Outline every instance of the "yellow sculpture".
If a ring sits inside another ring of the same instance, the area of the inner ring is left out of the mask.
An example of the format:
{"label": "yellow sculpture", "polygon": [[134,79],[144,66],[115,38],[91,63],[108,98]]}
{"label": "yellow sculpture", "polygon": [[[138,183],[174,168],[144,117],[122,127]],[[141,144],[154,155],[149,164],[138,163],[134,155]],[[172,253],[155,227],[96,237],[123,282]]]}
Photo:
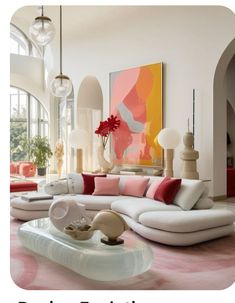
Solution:
{"label": "yellow sculpture", "polygon": [[57,164],[57,170],[59,177],[61,177],[62,171],[63,162],[64,150],[64,146],[62,141],[60,139],[56,144],[55,151],[54,153],[56,158]]}

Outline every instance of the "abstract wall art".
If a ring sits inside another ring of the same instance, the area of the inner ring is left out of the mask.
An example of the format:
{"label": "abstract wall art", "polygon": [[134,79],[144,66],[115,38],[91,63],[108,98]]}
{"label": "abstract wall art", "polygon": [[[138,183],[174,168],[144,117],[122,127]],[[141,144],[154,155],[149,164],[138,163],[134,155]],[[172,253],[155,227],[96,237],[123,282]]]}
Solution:
{"label": "abstract wall art", "polygon": [[138,67],[116,72],[110,73],[110,106],[111,114],[116,115],[121,122],[120,126],[115,133],[112,134],[111,147],[111,154],[114,165],[131,165],[158,166],[162,164],[162,148],[154,143],[154,139],[161,129],[163,121],[162,114],[162,63],[154,64]]}

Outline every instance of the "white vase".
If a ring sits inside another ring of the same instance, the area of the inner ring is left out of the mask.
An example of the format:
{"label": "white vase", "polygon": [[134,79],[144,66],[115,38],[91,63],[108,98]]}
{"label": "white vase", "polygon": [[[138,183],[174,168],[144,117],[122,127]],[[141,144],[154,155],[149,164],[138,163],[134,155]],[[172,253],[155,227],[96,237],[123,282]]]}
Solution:
{"label": "white vase", "polygon": [[103,144],[102,144],[98,147],[97,154],[98,160],[101,172],[106,173],[110,172],[112,170],[113,166],[113,164],[105,159],[104,154],[105,149],[104,148]]}

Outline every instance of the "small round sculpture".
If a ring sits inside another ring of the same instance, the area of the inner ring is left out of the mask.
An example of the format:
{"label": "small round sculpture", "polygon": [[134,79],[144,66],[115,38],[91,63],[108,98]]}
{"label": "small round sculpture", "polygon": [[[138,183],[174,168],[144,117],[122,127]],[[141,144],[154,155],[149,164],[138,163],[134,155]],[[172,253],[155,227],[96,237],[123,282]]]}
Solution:
{"label": "small round sculpture", "polygon": [[74,222],[78,225],[79,224],[83,226],[88,225],[90,225],[91,220],[86,215],[85,211],[85,207],[83,204],[79,203],[75,200],[70,198],[63,198],[52,203],[52,204],[49,209],[49,214],[50,220],[55,227],[59,230],[63,232],[64,232],[64,228],[68,226],[72,223]]}
{"label": "small round sculpture", "polygon": [[123,244],[124,240],[120,238],[118,238],[123,232],[129,229],[129,227],[125,221],[117,212],[110,210],[102,210],[95,216],[91,224],[91,226],[90,230],[101,230],[102,233],[106,236],[105,238],[101,238],[101,242],[108,245],[116,245]]}

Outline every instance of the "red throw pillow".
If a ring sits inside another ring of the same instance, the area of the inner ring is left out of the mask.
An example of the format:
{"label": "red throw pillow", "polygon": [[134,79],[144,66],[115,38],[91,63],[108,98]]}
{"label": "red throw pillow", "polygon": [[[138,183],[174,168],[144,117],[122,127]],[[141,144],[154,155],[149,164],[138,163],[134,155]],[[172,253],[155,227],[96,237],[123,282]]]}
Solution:
{"label": "red throw pillow", "polygon": [[103,175],[84,174],[82,172],[83,181],[84,185],[84,189],[83,194],[90,195],[94,192],[95,186],[95,185],[94,181],[95,177],[106,177],[105,173],[104,175]]}
{"label": "red throw pillow", "polygon": [[181,186],[181,179],[172,179],[168,177],[165,177],[163,181],[161,182],[156,191],[154,197],[155,200],[161,201],[167,204],[172,204],[176,195],[178,192]]}

